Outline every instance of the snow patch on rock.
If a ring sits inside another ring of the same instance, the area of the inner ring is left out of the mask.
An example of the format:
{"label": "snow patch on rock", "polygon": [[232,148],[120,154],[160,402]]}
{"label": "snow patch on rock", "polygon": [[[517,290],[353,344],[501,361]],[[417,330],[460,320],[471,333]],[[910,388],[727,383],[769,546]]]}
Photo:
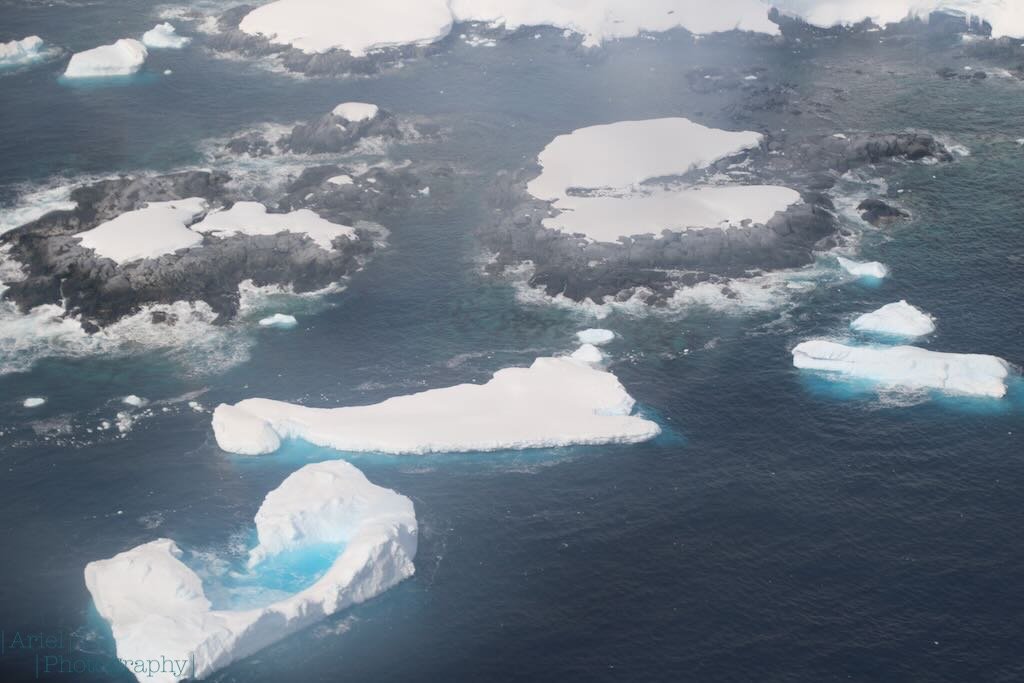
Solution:
{"label": "snow patch on rock", "polygon": [[186,225],[207,209],[207,203],[201,198],[194,197],[187,199],[150,203],[144,208],[124,213],[92,229],[77,234],[83,247],[93,249],[98,255],[108,258],[120,264],[142,259],[155,258],[200,244],[204,238]]}
{"label": "snow patch on rock", "polygon": [[353,227],[328,222],[309,209],[300,209],[286,214],[268,213],[265,206],[257,202],[242,201],[236,203],[229,209],[209,213],[202,221],[192,226],[193,231],[213,234],[220,237],[237,234],[258,235],[274,235],[282,232],[305,233],[319,246],[326,250],[332,249],[332,241],[339,237],[345,237],[354,240],[358,238]]}
{"label": "snow patch on rock", "polygon": [[333,115],[351,122],[360,122],[370,120],[376,117],[379,112],[378,106],[373,104],[358,102],[346,102],[338,105],[332,110]]}

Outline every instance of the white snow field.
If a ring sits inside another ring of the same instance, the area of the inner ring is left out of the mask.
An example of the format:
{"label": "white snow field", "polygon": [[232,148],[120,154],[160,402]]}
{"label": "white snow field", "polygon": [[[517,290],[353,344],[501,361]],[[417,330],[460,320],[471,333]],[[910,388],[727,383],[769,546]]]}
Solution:
{"label": "white snow field", "polygon": [[798,192],[781,186],[747,185],[689,185],[678,183],[642,183],[653,179],[684,174],[759,146],[764,136],[752,131],[735,132],[709,128],[683,118],[665,118],[637,121],[625,121],[583,128],[555,138],[537,157],[542,173],[528,183],[527,190],[537,198],[552,201],[559,214],[544,219],[543,226],[570,234],[580,234],[592,240],[613,242],[622,237],[708,227],[735,227],[746,221],[761,223],[801,200]]}
{"label": "white snow field", "polygon": [[883,279],[888,276],[889,272],[888,268],[884,264],[877,262],[860,262],[842,257],[836,257],[841,268],[850,274],[860,278],[866,278]]}
{"label": "white snow field", "polygon": [[305,233],[318,245],[325,250],[331,250],[333,239],[343,236],[353,240],[358,239],[354,228],[329,222],[308,209],[301,209],[285,214],[268,213],[265,206],[257,202],[244,201],[235,203],[230,209],[211,212],[201,221],[192,226],[192,230],[222,236],[236,234],[259,235],[274,235],[282,232]]}
{"label": "white snow field", "polygon": [[90,562],[85,569],[85,582],[99,614],[110,624],[119,660],[174,660],[176,665],[161,665],[156,673],[134,671],[137,680],[157,683],[200,679],[326,617],[378,595],[413,574],[418,532],[413,503],[408,498],[369,482],[357,468],[341,460],[306,465],[288,477],[276,490],[269,492],[255,517],[258,545],[250,552],[250,568],[271,557],[323,543],[344,543],[344,548],[324,574],[308,587],[265,606],[236,610],[215,610],[205,595],[202,579],[182,561],[183,553],[174,541],[165,538],[146,543],[107,559]]}
{"label": "white snow field", "polygon": [[285,329],[293,328],[297,325],[297,321],[294,316],[280,313],[276,313],[272,315],[261,319],[258,323],[261,327],[265,327]]}
{"label": "white snow field", "polygon": [[29,36],[19,40],[14,40],[0,44],[0,69],[25,65],[47,59],[57,52],[56,48],[48,47],[44,41],[38,36]]}
{"label": "white snow field", "polygon": [[860,316],[851,323],[851,328],[857,331],[870,332],[908,338],[925,336],[934,332],[936,328],[933,318],[919,309],[909,304],[904,300],[888,304],[875,311]]}
{"label": "white snow field", "polygon": [[338,105],[331,111],[334,115],[351,122],[359,122],[373,119],[378,115],[379,109],[377,105],[359,102],[346,102]]}
{"label": "white snow field", "polygon": [[143,34],[142,41],[145,46],[156,49],[180,49],[187,45],[191,40],[190,38],[178,35],[175,28],[172,24],[166,22],[155,26]]}
{"label": "white snow field", "polygon": [[225,451],[248,455],[267,454],[277,450],[280,439],[297,438],[319,446],[346,451],[416,454],[552,447],[581,444],[633,443],[648,440],[661,433],[656,423],[631,415],[635,402],[613,374],[571,358],[538,358],[529,368],[508,368],[497,371],[486,384],[465,384],[394,397],[374,405],[326,409],[301,406],[260,398],[243,400],[234,406],[223,404],[214,411],[213,426],[218,445]]}
{"label": "white snow field", "polygon": [[83,247],[91,248],[100,256],[109,258],[120,264],[147,258],[155,258],[200,244],[204,237],[187,227],[188,223],[207,209],[206,201],[198,197],[189,199],[150,203],[144,208],[124,213],[92,229],[77,234]]}
{"label": "white snow field", "polygon": [[68,78],[89,78],[131,75],[140,70],[148,56],[147,48],[136,39],[121,39],[112,44],[73,54],[64,74]]}
{"label": "white snow field", "polygon": [[610,330],[599,328],[590,328],[576,333],[577,338],[581,343],[599,346],[609,343],[614,340],[615,334]]}
{"label": "white snow field", "polygon": [[794,364],[797,368],[814,370],[872,381],[884,386],[916,390],[933,389],[955,394],[1002,398],[1006,393],[1010,367],[1006,360],[990,355],[942,353],[911,346],[881,347],[853,347],[822,340],[812,340],[800,344],[792,350]]}
{"label": "white snow field", "polygon": [[608,40],[635,36],[644,31],[658,32],[681,27],[696,33],[709,33],[736,29],[777,34],[779,28],[768,20],[768,6],[761,0],[721,0],[711,5],[704,0],[551,0],[378,0],[369,3],[358,0],[276,0],[253,10],[242,19],[239,29],[251,35],[262,35],[276,43],[289,45],[308,53],[325,52],[332,49],[343,49],[358,57],[376,49],[405,45],[433,43],[447,36],[455,22],[486,22],[513,30],[522,26],[553,26],[582,35],[584,44],[592,47]]}
{"label": "white snow field", "polygon": [[772,4],[785,14],[799,17],[808,23],[823,27],[857,24],[867,18],[879,26],[900,21],[911,16],[926,20],[930,12],[937,10],[951,11],[982,18],[991,24],[994,38],[1005,37],[1024,37],[1024,4],[1016,0],[791,0],[770,0]]}

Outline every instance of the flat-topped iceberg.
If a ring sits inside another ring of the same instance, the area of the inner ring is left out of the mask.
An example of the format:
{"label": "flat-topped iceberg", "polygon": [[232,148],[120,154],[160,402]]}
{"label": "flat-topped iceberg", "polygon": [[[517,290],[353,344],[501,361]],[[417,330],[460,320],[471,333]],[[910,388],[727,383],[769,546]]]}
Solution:
{"label": "flat-topped iceberg", "polygon": [[547,0],[381,0],[369,3],[356,0],[276,0],[253,10],[242,19],[239,27],[245,33],[264,36],[276,43],[289,45],[308,53],[318,53],[340,48],[359,58],[376,49],[400,46],[433,43],[447,36],[456,22],[484,22],[503,25],[511,31],[523,26],[552,26],[582,35],[584,44],[592,47],[608,40],[635,36],[644,31],[659,32],[681,27],[697,34],[738,30],[778,33],[778,27],[768,20],[768,5],[762,0],[722,0],[711,6],[704,0],[561,0],[554,2]]}
{"label": "flat-topped iceberg", "polygon": [[29,36],[20,40],[14,40],[0,44],[0,69],[21,66],[47,59],[58,51],[56,48],[48,47],[44,41],[38,36]]}
{"label": "flat-topped iceberg", "polygon": [[631,443],[649,440],[661,432],[657,424],[632,414],[635,402],[613,374],[568,358],[539,358],[528,368],[499,369],[485,385],[465,384],[391,398],[375,405],[334,408],[313,408],[265,399],[246,399],[233,406],[223,404],[214,411],[213,426],[218,445],[226,451],[248,455],[269,454],[278,448],[274,439],[297,438],[319,446],[349,451],[415,454],[552,447],[581,444]]}
{"label": "flat-topped iceberg", "polygon": [[610,242],[633,235],[652,234],[659,237],[664,231],[678,232],[709,227],[732,228],[747,223],[765,223],[776,214],[801,201],[800,193],[786,187],[758,185],[693,185],[676,182],[644,183],[655,179],[681,175],[760,146],[764,136],[752,131],[728,131],[710,128],[679,117],[636,121],[624,121],[579,129],[554,138],[537,157],[543,171],[526,185],[530,195],[551,202],[558,213],[542,220],[543,227],[569,234],[581,234],[592,240]]}
{"label": "flat-topped iceberg", "polygon": [[194,197],[186,199],[162,202],[151,202],[144,208],[122,214],[92,229],[77,234],[83,247],[93,249],[97,254],[121,264],[141,259],[155,258],[200,244],[203,240],[202,236],[189,228],[187,224],[206,210],[207,204],[202,198]]}
{"label": "flat-topped iceberg", "polygon": [[119,39],[115,43],[73,54],[63,76],[70,78],[90,78],[131,75],[140,70],[148,55],[147,48],[136,39]]}
{"label": "flat-topped iceberg", "polygon": [[175,28],[172,24],[166,22],[155,26],[143,34],[142,41],[145,46],[156,49],[180,49],[187,45],[191,40],[190,38],[178,35]]}
{"label": "flat-topped iceberg", "polygon": [[266,207],[258,202],[241,201],[235,203],[230,209],[211,212],[200,222],[191,226],[194,231],[222,236],[237,234],[256,235],[272,235],[284,232],[303,233],[324,250],[332,250],[332,242],[341,236],[352,240],[358,239],[354,228],[329,222],[309,209],[301,209],[284,214],[268,213]]}
{"label": "flat-topped iceberg", "polygon": [[319,546],[343,548],[318,579],[284,598],[239,609],[217,609],[208,597],[201,577],[185,563],[189,556],[171,539],[157,539],[107,559],[89,563],[85,569],[85,582],[99,614],[110,624],[119,660],[161,662],[157,669],[132,670],[139,681],[171,682],[188,679],[200,679],[326,617],[378,595],[413,574],[418,532],[413,503],[408,498],[369,482],[358,469],[342,460],[307,465],[288,477],[278,488],[268,494],[255,517],[258,543],[249,553],[248,571],[257,575],[261,566]]}
{"label": "flat-topped iceberg", "polygon": [[872,381],[884,386],[917,390],[934,389],[950,393],[1001,398],[1006,394],[1010,367],[1006,360],[989,355],[943,353],[910,346],[882,347],[853,347],[822,340],[814,340],[799,344],[792,352],[794,364],[797,368],[813,370]]}
{"label": "flat-topped iceberg", "polygon": [[576,333],[577,338],[581,343],[599,346],[609,343],[614,340],[615,334],[610,330],[599,328],[590,328]]}
{"label": "flat-topped iceberg", "polygon": [[848,273],[857,277],[863,278],[884,279],[889,274],[889,270],[884,264],[877,262],[860,262],[842,257],[837,257],[837,261],[842,269]]}
{"label": "flat-topped iceberg", "polygon": [[854,330],[909,338],[925,336],[935,331],[935,324],[933,318],[919,309],[909,304],[904,300],[888,304],[875,311],[860,316],[852,322],[851,326]]}

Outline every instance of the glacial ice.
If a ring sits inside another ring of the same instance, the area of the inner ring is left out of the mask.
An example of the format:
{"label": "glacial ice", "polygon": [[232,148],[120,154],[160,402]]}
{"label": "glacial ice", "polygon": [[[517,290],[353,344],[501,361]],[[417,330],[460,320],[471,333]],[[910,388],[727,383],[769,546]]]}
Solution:
{"label": "glacial ice", "polygon": [[329,222],[308,209],[300,209],[286,214],[268,213],[266,207],[258,202],[242,201],[235,203],[230,209],[211,212],[202,221],[190,227],[195,231],[222,236],[236,234],[259,235],[274,235],[282,232],[305,233],[318,245],[325,250],[331,250],[333,240],[339,237],[346,237],[353,240],[358,239],[354,228]]}
{"label": "glacial ice", "polygon": [[178,49],[182,48],[190,42],[190,38],[178,35],[175,28],[172,24],[166,22],[155,26],[143,34],[142,41],[145,46],[156,49]]}
{"label": "glacial ice", "polygon": [[359,102],[347,102],[337,105],[331,112],[336,116],[351,122],[360,122],[370,120],[376,117],[379,113],[379,109],[377,105]]}
{"label": "glacial ice", "polygon": [[1004,359],[989,355],[942,353],[911,346],[881,347],[877,346],[853,347],[822,340],[813,340],[798,344],[792,352],[795,367],[868,380],[886,386],[909,389],[935,389],[951,393],[1001,398],[1006,394],[1010,367]]}
{"label": "glacial ice", "polygon": [[266,327],[286,329],[294,327],[298,324],[295,316],[280,313],[276,313],[272,315],[261,319],[258,324],[262,327]]}
{"label": "glacial ice", "polygon": [[136,39],[121,39],[110,45],[105,45],[82,52],[73,54],[63,76],[70,78],[88,78],[130,75],[136,73],[143,65],[148,55],[147,48]]}
{"label": "glacial ice", "polygon": [[611,330],[596,328],[590,328],[576,333],[577,339],[582,343],[600,346],[609,343],[614,340],[615,335]]}
{"label": "glacial ice", "polygon": [[683,118],[665,118],[639,121],[624,121],[579,129],[555,138],[537,157],[542,173],[528,183],[527,190],[537,198],[551,201],[559,213],[544,219],[543,226],[569,234],[581,234],[593,240],[613,242],[621,237],[709,227],[735,227],[747,220],[763,224],[778,212],[802,200],[798,192],[785,187],[757,185],[690,185],[678,183],[644,183],[653,179],[680,175],[759,146],[764,136],[752,131],[731,132],[706,127]]}
{"label": "glacial ice", "polygon": [[631,414],[635,403],[613,374],[568,358],[539,358],[528,368],[508,368],[497,371],[491,380],[482,385],[464,384],[391,398],[375,405],[334,408],[313,408],[260,398],[244,400],[232,406],[223,403],[214,412],[213,428],[218,443],[224,451],[253,455],[276,451],[275,438],[298,438],[319,446],[346,451],[416,454],[552,447],[579,444],[631,443],[649,440],[661,432],[657,424]]}
{"label": "glacial ice", "polygon": [[144,208],[122,214],[92,229],[77,234],[83,247],[91,248],[100,256],[109,258],[120,264],[147,258],[155,258],[200,244],[204,238],[186,225],[207,209],[206,201],[201,198],[194,197],[187,199],[150,203]]}
{"label": "glacial ice", "polygon": [[847,272],[857,277],[866,278],[884,279],[889,273],[888,269],[885,265],[878,262],[860,262],[842,257],[837,257],[838,264]]}
{"label": "glacial ice", "polygon": [[44,41],[38,36],[29,36],[20,40],[14,40],[0,44],[0,69],[25,65],[45,59],[55,50],[47,47]]}
{"label": "glacial ice", "polygon": [[27,398],[23,401],[23,406],[26,408],[33,408],[38,407],[46,403],[46,398],[36,397],[31,397]]}
{"label": "glacial ice", "polygon": [[593,344],[584,343],[570,355],[570,359],[590,364],[600,363],[604,358],[604,353]]}
{"label": "glacial ice", "polygon": [[762,0],[720,0],[712,5],[703,0],[561,0],[381,0],[369,3],[352,0],[275,0],[252,11],[243,18],[239,29],[253,35],[262,35],[280,44],[288,44],[307,53],[323,52],[335,48],[343,49],[358,57],[376,49],[411,44],[428,44],[444,38],[456,22],[483,22],[504,26],[511,31],[523,26],[551,26],[582,35],[584,44],[592,47],[608,40],[635,36],[644,31],[658,32],[683,27],[695,33],[709,33],[736,29],[777,34],[779,28],[768,20],[768,5]]}
{"label": "glacial ice", "polygon": [[129,405],[133,407],[140,407],[146,404],[148,402],[141,397],[131,394],[122,398],[122,403]]}
{"label": "glacial ice", "polygon": [[99,614],[110,624],[119,660],[142,660],[170,658],[189,662],[179,671],[163,670],[150,677],[145,673],[135,673],[138,681],[169,682],[204,677],[324,618],[375,596],[414,574],[418,526],[412,501],[396,492],[372,484],[356,467],[341,460],[303,466],[267,495],[255,517],[258,544],[250,551],[249,568],[254,571],[264,562],[323,543],[344,543],[343,549],[316,582],[269,604],[241,609],[214,609],[199,575],[182,560],[188,558],[175,542],[165,538],[146,543],[107,559],[90,562],[85,569],[85,582]]}
{"label": "glacial ice", "polygon": [[935,331],[935,326],[933,318],[919,309],[909,304],[904,300],[888,304],[875,311],[860,316],[851,323],[851,327],[855,330],[863,332],[870,332],[909,338],[925,336]]}

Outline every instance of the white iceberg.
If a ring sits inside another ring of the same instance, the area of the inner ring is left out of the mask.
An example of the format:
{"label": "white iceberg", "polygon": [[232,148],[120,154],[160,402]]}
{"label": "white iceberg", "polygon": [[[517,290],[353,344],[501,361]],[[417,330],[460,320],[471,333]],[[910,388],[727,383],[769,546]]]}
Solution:
{"label": "white iceberg", "polygon": [[148,402],[143,398],[133,394],[126,396],[122,398],[122,403],[134,407],[140,407],[146,404]]}
{"label": "white iceberg", "polygon": [[46,402],[46,398],[36,397],[26,398],[23,402],[23,407],[28,408],[33,408],[41,406]]}
{"label": "white iceberg", "polygon": [[557,214],[543,219],[543,226],[569,234],[581,234],[592,240],[613,242],[625,236],[712,227],[731,228],[747,222],[764,223],[777,213],[802,200],[799,193],[786,187],[755,185],[690,185],[678,183],[643,183],[654,179],[681,175],[760,146],[764,136],[752,131],[733,132],[706,127],[683,118],[667,118],[638,121],[625,121],[583,128],[555,138],[537,157],[542,173],[528,183],[527,190],[537,198],[552,201]]}
{"label": "white iceberg", "polygon": [[319,446],[349,451],[415,454],[552,447],[581,444],[632,443],[649,440],[661,432],[657,424],[631,414],[635,403],[613,374],[566,358],[539,358],[528,368],[508,368],[497,371],[491,380],[482,385],[465,384],[391,398],[375,405],[334,408],[313,408],[265,399],[246,399],[233,406],[223,404],[214,411],[214,432],[218,443],[224,451],[254,455],[270,453],[277,449],[270,433],[282,438],[297,438]]}
{"label": "white iceberg", "polygon": [[870,332],[909,338],[925,336],[935,331],[935,324],[933,318],[919,309],[909,304],[904,300],[888,304],[875,311],[860,316],[851,323],[851,327],[855,330],[863,332]]}
{"label": "white iceberg", "polygon": [[21,66],[45,60],[59,52],[56,48],[48,47],[44,41],[38,36],[29,36],[20,40],[14,40],[0,44],[0,69]]}
{"label": "white iceberg", "polygon": [[343,548],[323,574],[312,583],[283,598],[238,609],[215,609],[195,571],[184,563],[185,554],[170,538],[151,541],[108,559],[91,562],[85,568],[85,582],[99,614],[110,624],[119,660],[154,662],[156,666],[130,670],[142,681],[166,682],[200,679],[326,617],[378,595],[413,574],[418,532],[413,504],[408,498],[369,482],[359,470],[342,460],[307,465],[294,473],[266,497],[255,517],[258,545],[250,552],[249,569],[257,573],[261,564],[328,543]]}
{"label": "white iceberg", "polygon": [[252,35],[262,35],[276,43],[290,45],[309,54],[342,48],[357,57],[380,48],[436,42],[447,36],[456,22],[487,22],[514,30],[523,26],[551,26],[581,35],[585,45],[594,46],[608,40],[635,36],[645,31],[658,32],[681,27],[696,33],[710,33],[737,29],[777,34],[779,28],[768,19],[769,4],[761,0],[722,0],[711,5],[704,0],[560,0],[381,0],[370,3],[353,0],[276,0],[253,10],[242,19],[239,29]]}
{"label": "white iceberg", "polygon": [[377,105],[359,102],[346,102],[336,106],[332,111],[333,115],[344,119],[351,122],[359,122],[373,119],[378,115],[379,109]]}
{"label": "white iceberg", "polygon": [[190,227],[194,231],[222,236],[238,234],[257,235],[273,235],[283,232],[304,233],[324,250],[331,250],[334,238],[343,237],[353,240],[358,239],[353,227],[328,222],[309,209],[301,209],[284,214],[268,213],[266,207],[258,202],[241,201],[235,203],[230,209],[211,212],[200,222]]}
{"label": "white iceberg", "polygon": [[147,49],[139,40],[129,39],[121,39],[110,45],[105,45],[72,55],[64,74],[68,78],[89,78],[131,75],[140,70],[148,55]]}
{"label": "white iceberg", "polygon": [[181,200],[150,203],[144,208],[124,213],[92,229],[77,234],[83,247],[92,249],[99,255],[111,259],[120,264],[142,259],[155,258],[201,244],[203,237],[186,225],[207,209],[205,200],[195,197]]}
{"label": "white iceberg", "polygon": [[884,279],[889,274],[889,270],[884,264],[877,262],[860,262],[842,257],[836,257],[840,267],[848,273],[857,277],[864,278]]}
{"label": "white iceberg", "polygon": [[150,48],[161,49],[178,49],[182,48],[190,42],[190,38],[178,35],[175,28],[172,24],[166,22],[155,26],[143,34],[142,41],[144,45]]}
{"label": "white iceberg", "polygon": [[258,323],[261,327],[267,327],[285,329],[292,328],[297,325],[297,321],[294,316],[280,313],[276,313],[272,315],[261,319]]}
{"label": "white iceberg", "polygon": [[602,351],[592,344],[586,343],[582,345],[570,355],[570,358],[577,361],[590,364],[600,363],[604,358]]}
{"label": "white iceberg", "polygon": [[614,340],[615,334],[610,330],[598,328],[590,328],[576,333],[578,340],[582,343],[600,346],[609,343]]}
{"label": "white iceberg", "polygon": [[799,344],[792,352],[795,367],[873,381],[884,386],[917,390],[934,389],[950,393],[1001,398],[1006,394],[1010,367],[1006,360],[990,355],[942,353],[911,346],[881,347],[853,347],[822,340],[814,340]]}

